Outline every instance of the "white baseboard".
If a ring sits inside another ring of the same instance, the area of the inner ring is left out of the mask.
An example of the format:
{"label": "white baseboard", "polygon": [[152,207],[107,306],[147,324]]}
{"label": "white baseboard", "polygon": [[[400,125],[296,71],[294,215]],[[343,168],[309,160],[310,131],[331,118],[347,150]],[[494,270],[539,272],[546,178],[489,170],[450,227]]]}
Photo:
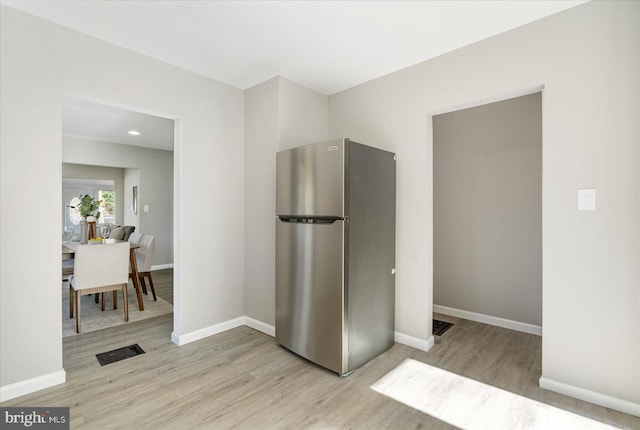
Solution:
{"label": "white baseboard", "polygon": [[173,264],[171,263],[166,263],[168,264],[163,264],[151,266],[151,271],[154,271],[166,269],[171,269],[173,268]]}
{"label": "white baseboard", "polygon": [[15,383],[0,387],[0,402],[6,401],[40,390],[64,383],[66,382],[66,374],[64,370],[55,372],[32,378]]}
{"label": "white baseboard", "polygon": [[429,351],[433,347],[434,343],[434,338],[432,335],[426,340],[412,336],[402,333],[396,331],[394,334],[394,341],[418,349],[424,351]]}
{"label": "white baseboard", "polygon": [[613,397],[589,390],[560,382],[544,377],[540,377],[539,382],[540,387],[552,391],[582,400],[625,413],[640,417],[640,404]]}
{"label": "white baseboard", "polygon": [[542,334],[542,327],[535,325],[487,315],[433,304],[433,311],[442,314],[456,317],[478,322],[518,331],[541,336]]}
{"label": "white baseboard", "polygon": [[[275,327],[247,316],[243,316],[181,335],[177,335],[172,332],[171,338],[173,343],[180,346],[244,325],[259,331],[274,338],[275,336]],[[426,340],[418,338],[399,332],[395,332],[394,339],[397,342],[424,351],[430,350],[434,344],[434,339],[432,335]]]}
{"label": "white baseboard", "polygon": [[173,332],[171,336],[172,342],[179,346],[182,346],[189,343],[232,329],[240,326],[245,325],[245,316],[240,317],[200,329],[181,335],[177,335]]}
{"label": "white baseboard", "polygon": [[231,329],[245,325],[259,331],[272,337],[275,337],[275,327],[255,319],[245,316],[240,317],[187,333],[179,336],[172,332],[171,338],[173,343],[180,346],[223,332]]}
{"label": "white baseboard", "polygon": [[259,331],[272,337],[275,337],[275,327],[267,324],[258,320],[245,316],[245,325],[249,327]]}

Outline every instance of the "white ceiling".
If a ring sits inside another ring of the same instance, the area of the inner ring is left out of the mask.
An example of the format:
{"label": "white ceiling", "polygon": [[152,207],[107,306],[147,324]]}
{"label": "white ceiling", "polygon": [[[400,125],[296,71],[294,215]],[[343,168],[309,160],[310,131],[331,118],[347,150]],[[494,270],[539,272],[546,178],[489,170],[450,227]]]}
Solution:
{"label": "white ceiling", "polygon": [[[138,1],[0,0],[3,4],[240,88],[245,89],[280,75],[324,94],[332,94],[348,88],[580,4],[585,1],[504,0],[500,1],[194,1]],[[173,121],[81,100],[67,99],[63,109],[63,135],[168,150],[173,150]],[[127,130],[140,130],[140,136],[129,136]]]}
{"label": "white ceiling", "polygon": [[504,0],[500,1],[186,1],[137,1],[1,0],[4,4],[127,48],[244,89],[280,75],[324,94],[331,94],[558,12],[585,2],[579,1]]}
{"label": "white ceiling", "polygon": [[[62,132],[64,136],[78,137],[93,140],[137,146],[156,149],[173,150],[174,128],[174,121],[169,119],[149,115],[73,98],[64,98],[63,109]],[[129,130],[135,130],[140,132],[139,136],[128,135]]]}

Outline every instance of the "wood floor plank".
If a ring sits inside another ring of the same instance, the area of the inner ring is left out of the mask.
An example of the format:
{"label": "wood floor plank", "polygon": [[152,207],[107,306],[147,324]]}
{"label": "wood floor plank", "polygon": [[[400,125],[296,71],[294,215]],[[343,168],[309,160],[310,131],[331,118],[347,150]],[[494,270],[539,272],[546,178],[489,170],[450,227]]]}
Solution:
{"label": "wood floor plank", "polygon": [[[541,369],[541,338],[536,336],[437,314],[435,318],[454,323],[453,327],[436,340],[432,350],[426,353],[398,343],[347,377],[342,378],[299,357],[276,344],[274,339],[249,327],[240,327],[179,347],[170,341],[174,322],[171,314],[63,339],[64,365],[67,375],[67,383],[2,403],[2,406],[70,406],[72,429],[134,428],[147,429],[453,429],[451,425],[376,393],[368,387],[407,358],[412,358],[470,378],[622,428],[640,429],[640,418],[614,411],[542,389],[538,385]],[[137,342],[146,353],[105,366],[98,364],[94,355]],[[153,273],[158,296],[172,302],[172,269]]]}

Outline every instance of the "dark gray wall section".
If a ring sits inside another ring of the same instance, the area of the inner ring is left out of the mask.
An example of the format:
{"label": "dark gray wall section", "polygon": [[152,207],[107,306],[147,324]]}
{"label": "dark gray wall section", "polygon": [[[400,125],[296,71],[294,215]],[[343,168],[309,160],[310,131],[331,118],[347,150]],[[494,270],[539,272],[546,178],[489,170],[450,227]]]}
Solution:
{"label": "dark gray wall section", "polygon": [[541,92],[525,96],[444,114],[433,116],[434,150],[434,304],[541,326],[542,304],[542,211],[541,203],[542,141]]}

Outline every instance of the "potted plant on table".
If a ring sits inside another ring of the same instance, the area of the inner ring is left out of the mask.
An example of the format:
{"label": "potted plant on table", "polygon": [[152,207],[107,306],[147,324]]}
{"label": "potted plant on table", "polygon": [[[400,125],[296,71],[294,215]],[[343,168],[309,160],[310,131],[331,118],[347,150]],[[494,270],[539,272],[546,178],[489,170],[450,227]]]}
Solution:
{"label": "potted plant on table", "polygon": [[96,222],[100,216],[100,212],[99,211],[101,202],[92,196],[85,194],[78,197],[79,201],[76,205],[68,206],[69,207],[76,210],[80,213],[81,219],[80,223],[81,227],[81,236],[80,234],[81,243],[87,243],[87,241],[96,238],[96,230],[95,228]]}

